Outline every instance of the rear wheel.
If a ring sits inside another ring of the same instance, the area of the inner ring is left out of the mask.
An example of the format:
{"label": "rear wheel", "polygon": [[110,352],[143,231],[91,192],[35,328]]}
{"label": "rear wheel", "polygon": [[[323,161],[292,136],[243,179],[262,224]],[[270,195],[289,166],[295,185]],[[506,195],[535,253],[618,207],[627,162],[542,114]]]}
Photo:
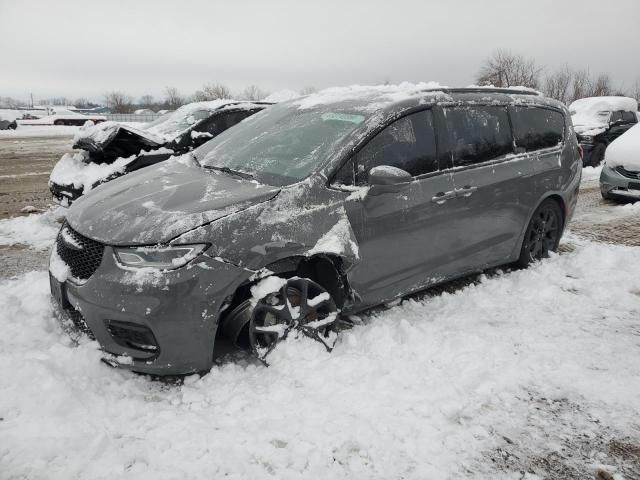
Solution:
{"label": "rear wheel", "polygon": [[557,202],[552,199],[546,199],[536,210],[533,215],[526,230],[521,250],[520,256],[517,262],[517,266],[524,267],[535,261],[540,260],[549,256],[549,252],[557,250],[560,240],[563,224],[563,216],[562,211]]}

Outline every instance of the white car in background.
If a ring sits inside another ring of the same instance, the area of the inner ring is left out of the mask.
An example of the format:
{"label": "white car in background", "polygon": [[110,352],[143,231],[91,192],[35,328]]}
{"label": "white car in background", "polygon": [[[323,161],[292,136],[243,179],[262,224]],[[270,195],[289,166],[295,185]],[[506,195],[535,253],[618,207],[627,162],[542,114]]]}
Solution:
{"label": "white car in background", "polygon": [[18,125],[72,125],[83,126],[87,121],[91,121],[97,124],[108,119],[104,116],[100,115],[84,114],[63,108],[53,107],[44,111],[45,115],[39,118],[18,120]]}
{"label": "white car in background", "polygon": [[608,199],[640,200],[640,124],[636,124],[610,144],[605,153],[605,159],[600,178],[600,185],[603,198]]}

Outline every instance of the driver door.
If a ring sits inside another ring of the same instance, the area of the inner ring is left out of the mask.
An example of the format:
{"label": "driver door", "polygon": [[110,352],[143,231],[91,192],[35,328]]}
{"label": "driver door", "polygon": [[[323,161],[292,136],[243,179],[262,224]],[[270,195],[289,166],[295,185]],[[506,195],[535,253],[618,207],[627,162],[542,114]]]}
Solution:
{"label": "driver door", "polygon": [[349,273],[350,282],[365,304],[376,304],[436,282],[451,274],[448,266],[451,262],[448,248],[453,234],[451,216],[459,202],[455,196],[453,182],[450,175],[440,173],[434,117],[431,110],[425,110],[402,117],[390,124],[367,143],[341,170],[353,171],[353,185],[368,186],[368,173],[373,167],[387,165],[399,168],[411,174],[412,181],[399,186],[381,188],[372,185],[365,196],[352,195],[344,204],[358,244],[360,260]]}

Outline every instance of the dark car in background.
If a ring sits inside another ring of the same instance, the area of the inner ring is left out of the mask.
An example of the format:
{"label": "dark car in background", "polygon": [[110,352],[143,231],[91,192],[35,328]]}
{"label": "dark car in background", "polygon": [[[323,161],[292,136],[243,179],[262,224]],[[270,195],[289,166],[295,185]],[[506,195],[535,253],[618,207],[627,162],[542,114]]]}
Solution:
{"label": "dark car in background", "polygon": [[583,150],[583,160],[584,166],[590,166],[594,167],[600,165],[604,157],[607,147],[617,138],[638,123],[637,113],[638,109],[638,104],[636,100],[630,97],[612,96],[610,97],[589,97],[574,101],[569,107],[574,127],[580,144]]}
{"label": "dark car in background", "polygon": [[49,187],[55,200],[62,205],[67,206],[76,199],[96,186],[131,172],[166,160],[171,156],[185,153],[202,144],[251,115],[267,107],[269,103],[228,100],[215,100],[217,101],[191,103],[138,128],[133,126],[115,122],[105,122],[82,130],[75,136],[73,148],[80,151],[75,154],[65,154],[52,170],[49,182]]}
{"label": "dark car in background", "polygon": [[224,335],[264,360],[277,342],[296,330],[332,347],[338,313],[351,314],[463,275],[514,262],[524,266],[555,251],[576,204],[582,164],[569,113],[560,102],[519,90],[487,89],[425,89],[386,86],[331,89],[274,106],[216,137],[192,153],[198,163],[167,162],[98,187],[71,206],[50,258],[51,292],[66,323],[97,339],[112,364],[137,371],[162,375],[206,371],[212,366],[217,335]]}

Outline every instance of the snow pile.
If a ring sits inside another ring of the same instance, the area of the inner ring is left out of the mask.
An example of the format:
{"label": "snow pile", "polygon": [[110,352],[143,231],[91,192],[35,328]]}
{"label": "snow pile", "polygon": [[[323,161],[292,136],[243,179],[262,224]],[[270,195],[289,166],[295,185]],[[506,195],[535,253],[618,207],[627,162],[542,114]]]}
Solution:
{"label": "snow pile", "polygon": [[72,186],[75,188],[83,188],[83,193],[86,193],[92,189],[94,184],[104,179],[113,174],[123,172],[126,166],[138,157],[134,155],[130,157],[116,159],[113,163],[107,164],[97,164],[88,161],[89,157],[89,152],[83,151],[73,154],[64,154],[62,158],[57,162],[52,171],[50,177],[50,182],[62,186]]}
{"label": "snow pile", "polygon": [[[103,365],[96,342],[72,343],[52,317],[47,272],[34,272],[0,285],[0,353],[1,471],[6,478],[251,478],[359,478],[363,479],[502,478],[488,456],[499,450],[523,459],[551,454],[582,473],[591,466],[568,454],[573,440],[637,436],[640,392],[638,328],[640,305],[640,249],[584,244],[568,255],[556,256],[527,270],[494,276],[458,291],[403,304],[365,319],[365,324],[343,334],[331,355],[314,340],[288,340],[271,353],[269,368],[251,362],[223,364],[201,379],[197,374],[175,387]],[[515,468],[508,478],[523,478]],[[566,405],[560,417],[553,409]],[[594,463],[601,452],[591,452]]]}
{"label": "snow pile", "polygon": [[635,99],[627,97],[605,96],[601,97],[590,97],[577,100],[572,103],[569,107],[575,131],[579,134],[593,136],[602,132],[608,128],[608,123],[611,112],[616,111],[622,111],[637,112],[638,104]]}
{"label": "snow pile", "polygon": [[605,152],[605,164],[612,168],[619,166],[632,171],[640,171],[640,124],[636,124],[615,140],[608,146]]}
{"label": "snow pile", "polygon": [[358,259],[359,249],[352,231],[350,223],[346,215],[346,212],[342,209],[341,217],[335,225],[319,239],[314,247],[307,252],[309,256],[319,253],[332,253],[340,255],[345,254],[351,254]]}
{"label": "snow pile", "polygon": [[26,245],[39,250],[46,250],[51,246],[58,232],[64,213],[64,209],[60,207],[54,207],[43,213],[0,220],[0,245]]}

